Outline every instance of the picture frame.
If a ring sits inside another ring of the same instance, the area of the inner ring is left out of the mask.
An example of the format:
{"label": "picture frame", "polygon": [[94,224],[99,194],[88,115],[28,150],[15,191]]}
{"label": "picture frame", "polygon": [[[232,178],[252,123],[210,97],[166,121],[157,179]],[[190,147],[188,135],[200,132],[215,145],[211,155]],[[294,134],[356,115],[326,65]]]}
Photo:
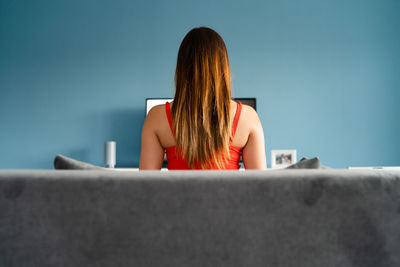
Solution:
{"label": "picture frame", "polygon": [[297,150],[271,150],[271,168],[274,169],[279,169],[287,167],[297,162],[296,151]]}

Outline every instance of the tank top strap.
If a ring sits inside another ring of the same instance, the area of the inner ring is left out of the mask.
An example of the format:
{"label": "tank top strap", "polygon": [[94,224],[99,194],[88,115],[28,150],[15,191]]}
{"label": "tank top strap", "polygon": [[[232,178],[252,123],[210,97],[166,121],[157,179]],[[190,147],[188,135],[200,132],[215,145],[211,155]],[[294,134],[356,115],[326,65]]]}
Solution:
{"label": "tank top strap", "polygon": [[234,119],[232,127],[232,135],[231,139],[232,141],[234,137],[237,129],[238,123],[242,108],[242,105],[240,101],[237,104],[237,108]]}
{"label": "tank top strap", "polygon": [[174,131],[173,128],[172,119],[170,107],[169,102],[166,102],[165,106],[166,108],[166,113],[170,127],[171,130],[174,137],[175,137]]}

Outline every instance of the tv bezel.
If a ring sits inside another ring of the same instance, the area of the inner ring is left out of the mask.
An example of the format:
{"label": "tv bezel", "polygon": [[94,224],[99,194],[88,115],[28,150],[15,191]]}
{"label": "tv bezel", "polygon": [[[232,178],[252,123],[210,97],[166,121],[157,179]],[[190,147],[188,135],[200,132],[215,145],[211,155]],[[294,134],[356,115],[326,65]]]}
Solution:
{"label": "tv bezel", "polygon": [[[236,97],[238,98],[233,98],[231,99],[235,101],[250,100],[254,100],[254,105],[253,109],[257,111],[257,102],[255,97]],[[168,101],[169,100],[173,100],[173,98],[162,97],[158,98],[146,98],[145,103],[145,113],[147,117],[147,106],[148,100],[164,100]]]}

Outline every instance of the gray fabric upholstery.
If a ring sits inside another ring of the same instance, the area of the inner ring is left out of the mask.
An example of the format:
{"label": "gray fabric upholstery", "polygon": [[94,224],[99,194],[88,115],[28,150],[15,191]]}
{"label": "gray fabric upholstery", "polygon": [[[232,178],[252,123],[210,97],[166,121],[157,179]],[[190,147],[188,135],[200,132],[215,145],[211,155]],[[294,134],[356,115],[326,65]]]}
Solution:
{"label": "gray fabric upholstery", "polygon": [[286,169],[329,169],[328,167],[321,165],[321,163],[318,157],[316,157],[309,159],[304,157],[298,162],[287,167]]}
{"label": "gray fabric upholstery", "polygon": [[400,266],[400,171],[319,170],[235,171],[143,171],[139,172],[50,170],[46,171],[22,170],[14,171],[1,170],[0,178],[0,266],[14,267],[45,266],[83,266],[87,267],[132,266],[215,266],[334,267],[390,267]]}
{"label": "gray fabric upholstery", "polygon": [[73,170],[71,169],[78,170],[100,170],[105,168],[100,167],[84,162],[73,159],[60,154],[59,154],[55,157],[54,162],[54,168],[57,169],[68,169]]}

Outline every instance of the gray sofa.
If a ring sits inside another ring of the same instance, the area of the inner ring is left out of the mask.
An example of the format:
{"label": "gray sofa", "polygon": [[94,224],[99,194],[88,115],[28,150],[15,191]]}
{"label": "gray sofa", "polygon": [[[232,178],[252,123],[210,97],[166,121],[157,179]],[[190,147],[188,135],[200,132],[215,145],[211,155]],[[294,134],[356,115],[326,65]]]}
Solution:
{"label": "gray sofa", "polygon": [[0,267],[47,266],[225,266],[284,266],[325,267],[338,266],[375,267],[400,266],[400,172],[390,171],[312,170],[243,171],[178,171],[162,172],[156,171],[124,172],[100,170],[1,170],[0,175]]}

